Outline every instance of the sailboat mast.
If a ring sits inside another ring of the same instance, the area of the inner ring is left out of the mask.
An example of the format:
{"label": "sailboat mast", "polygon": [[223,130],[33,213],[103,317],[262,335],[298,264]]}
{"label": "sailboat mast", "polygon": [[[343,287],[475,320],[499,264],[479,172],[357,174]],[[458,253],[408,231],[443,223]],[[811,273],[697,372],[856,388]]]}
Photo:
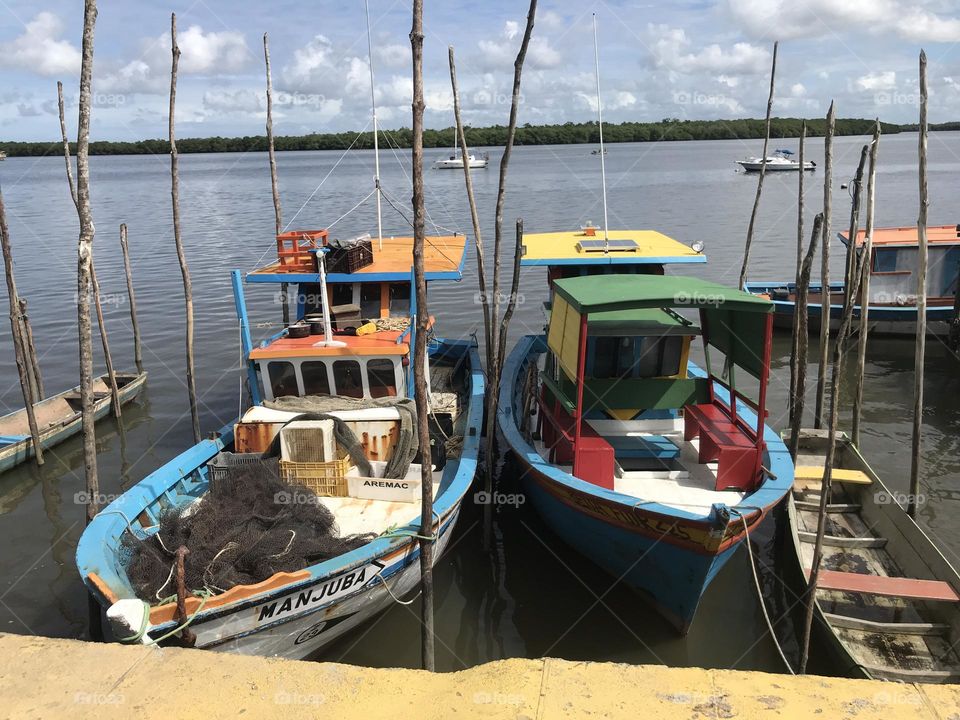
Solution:
{"label": "sailboat mast", "polygon": [[375,157],[375,178],[377,221],[377,233],[379,249],[382,249],[382,217],[380,183],[379,149],[378,136],[378,127],[375,94],[375,87],[371,29],[369,15],[369,1],[365,0],[365,11],[367,28],[368,48],[368,57],[370,78],[372,117]]}
{"label": "sailboat mast", "polygon": [[597,90],[597,106],[599,133],[603,211],[604,253],[608,252],[608,217],[606,183],[605,170],[605,153],[604,149],[600,78],[598,43],[597,26],[596,14],[593,12],[593,22],[595,57],[596,78]]}

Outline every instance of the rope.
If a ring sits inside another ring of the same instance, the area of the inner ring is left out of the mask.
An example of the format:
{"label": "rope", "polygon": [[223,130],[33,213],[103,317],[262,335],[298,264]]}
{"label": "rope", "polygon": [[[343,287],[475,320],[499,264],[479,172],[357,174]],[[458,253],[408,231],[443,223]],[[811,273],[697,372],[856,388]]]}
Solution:
{"label": "rope", "polygon": [[728,507],[729,511],[739,516],[743,525],[745,536],[745,543],[747,547],[753,578],[757,592],[758,601],[760,605],[771,637],[784,664],[792,676],[796,674],[786,656],[782,648],[776,635],[765,604],[760,584],[749,536],[749,530],[746,518],[737,508]]}
{"label": "rope", "polygon": [[372,196],[377,192],[376,188],[362,199],[349,210],[338,218],[332,223],[328,225],[326,229],[329,231],[342,220],[352,213],[367,201]]}
{"label": "rope", "polygon": [[394,594],[386,579],[382,577],[382,573],[385,568],[380,568],[375,577],[380,577],[382,583],[394,601],[399,605],[406,606],[413,604],[422,593],[421,589],[408,601],[402,601]]}
{"label": "rope", "polygon": [[[188,627],[202,610],[206,602],[213,594],[211,591],[205,588],[202,590],[194,593],[194,596],[199,597],[201,601],[196,611],[189,616],[184,622],[167,633],[156,639],[148,638],[147,645],[156,645],[184,629]],[[122,643],[136,643],[140,642],[146,633],[149,627],[149,615],[150,605],[144,601],[145,610],[140,630],[131,636],[116,639]],[[175,601],[176,595],[161,600],[160,604],[164,604]]]}

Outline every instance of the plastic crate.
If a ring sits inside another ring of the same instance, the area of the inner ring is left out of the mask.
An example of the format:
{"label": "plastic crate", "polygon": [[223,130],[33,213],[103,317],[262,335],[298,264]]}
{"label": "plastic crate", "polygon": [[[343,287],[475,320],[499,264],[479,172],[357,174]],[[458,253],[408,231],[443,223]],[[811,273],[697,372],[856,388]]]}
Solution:
{"label": "plastic crate", "polygon": [[275,477],[278,471],[276,458],[263,458],[261,453],[235,453],[224,451],[207,463],[210,480],[220,480],[225,478],[231,470],[243,465],[261,465],[263,469],[271,471]]}
{"label": "plastic crate", "polygon": [[326,272],[331,273],[351,273],[373,264],[373,257],[372,240],[366,239],[349,248],[331,248],[324,259]]}
{"label": "plastic crate", "polygon": [[301,485],[321,496],[345,497],[348,493],[347,488],[346,475],[351,465],[350,457],[346,456],[335,461],[318,463],[280,461],[279,465],[280,473],[280,479],[285,483],[291,485]]}

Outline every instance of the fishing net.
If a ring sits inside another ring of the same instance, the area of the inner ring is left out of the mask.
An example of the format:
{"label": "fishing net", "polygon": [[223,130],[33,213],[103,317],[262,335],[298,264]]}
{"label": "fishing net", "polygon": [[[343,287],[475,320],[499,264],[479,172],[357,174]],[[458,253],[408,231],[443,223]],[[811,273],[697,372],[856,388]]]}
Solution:
{"label": "fishing net", "polygon": [[125,534],[123,545],[127,575],[138,597],[152,604],[176,594],[175,554],[179,546],[186,546],[190,551],[185,560],[186,591],[221,593],[235,586],[258,583],[279,572],[296,571],[360,547],[374,538],[373,534],[340,537],[334,515],[312,491],[301,486],[286,484],[278,479],[278,461],[274,458],[255,463],[230,467],[223,473],[211,474],[208,491],[200,500],[185,508],[169,508],[161,514],[158,532],[144,540]]}

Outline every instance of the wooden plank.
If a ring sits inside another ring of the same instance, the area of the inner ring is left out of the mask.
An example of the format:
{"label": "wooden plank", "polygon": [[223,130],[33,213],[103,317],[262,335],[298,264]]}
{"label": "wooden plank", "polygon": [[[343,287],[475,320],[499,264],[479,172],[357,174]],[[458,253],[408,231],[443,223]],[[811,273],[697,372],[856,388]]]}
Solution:
{"label": "wooden plank", "polygon": [[[824,535],[823,540],[823,545],[826,546],[848,548],[882,548],[886,546],[887,542],[886,538],[866,537],[847,537],[828,535]],[[801,542],[807,542],[812,544],[816,542],[816,533],[804,531],[798,531],[798,536]]]}
{"label": "wooden plank", "polygon": [[911,635],[941,637],[949,632],[950,626],[944,623],[877,622],[849,616],[829,613],[824,613],[825,618],[834,628],[845,628],[867,632],[876,632],[897,635]]}
{"label": "wooden plank", "polygon": [[[829,504],[825,510],[829,513],[859,513],[862,508],[861,504],[849,503],[842,503],[838,504]],[[795,501],[795,507],[799,510],[819,512],[819,502]]]}
{"label": "wooden plank", "polygon": [[817,588],[821,590],[833,590],[845,592],[855,592],[908,599],[954,602],[960,602],[960,594],[948,583],[943,581],[873,575],[841,572],[824,569],[820,571]]}
{"label": "wooden plank", "polygon": [[[873,480],[861,470],[857,470],[841,468],[834,468],[831,474],[832,481],[867,485],[872,484]],[[821,484],[824,474],[824,467],[797,465],[795,469],[795,479],[804,481],[813,480]]]}
{"label": "wooden plank", "polygon": [[864,665],[862,666],[874,679],[893,680],[911,683],[919,683],[942,684],[960,681],[960,670],[909,670],[885,666],[876,666]]}

